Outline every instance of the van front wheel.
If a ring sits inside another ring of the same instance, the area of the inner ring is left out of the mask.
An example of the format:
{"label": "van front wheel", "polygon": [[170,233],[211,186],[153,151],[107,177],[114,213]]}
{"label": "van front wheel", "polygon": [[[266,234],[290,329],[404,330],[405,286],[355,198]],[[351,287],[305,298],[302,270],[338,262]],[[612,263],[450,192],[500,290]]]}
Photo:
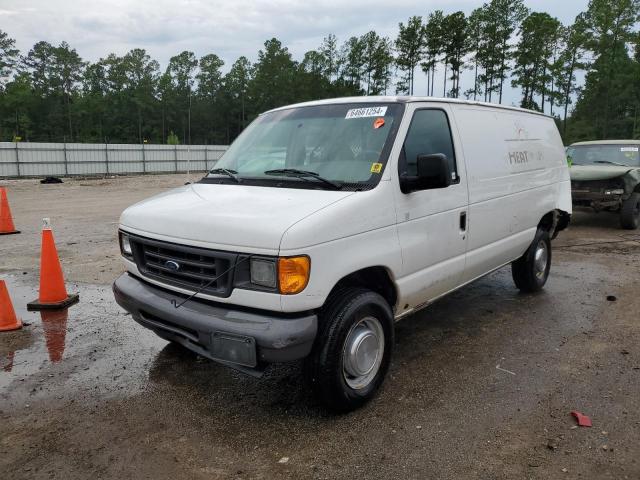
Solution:
{"label": "van front wheel", "polygon": [[545,284],[549,275],[551,260],[551,244],[549,234],[546,230],[538,229],[532,243],[522,257],[512,263],[512,276],[515,284],[522,292],[535,292],[541,290]]}
{"label": "van front wheel", "polygon": [[328,301],[319,318],[320,323],[316,341],[312,352],[306,361],[306,371],[314,391],[319,400],[332,410],[344,412],[354,410],[373,398],[383,381],[389,366],[394,340],[392,311],[385,299],[377,293],[361,288],[349,288],[336,292]]}

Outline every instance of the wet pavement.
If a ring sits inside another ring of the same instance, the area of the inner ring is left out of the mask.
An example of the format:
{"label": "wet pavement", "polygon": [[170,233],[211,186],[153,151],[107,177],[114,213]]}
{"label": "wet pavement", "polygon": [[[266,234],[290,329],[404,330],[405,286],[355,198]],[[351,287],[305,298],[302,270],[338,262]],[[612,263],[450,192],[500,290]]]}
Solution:
{"label": "wet pavement", "polygon": [[[300,363],[272,366],[260,380],[212,363],[167,343],[141,327],[114,303],[106,275],[97,283],[83,283],[87,270],[70,269],[68,291],[80,293],[80,303],[65,311],[49,314],[25,311],[26,304],[37,296],[37,269],[19,263],[0,270],[19,316],[27,325],[21,330],[0,335],[0,478],[242,478],[534,478],[640,478],[640,294],[640,232],[619,231],[615,216],[576,214],[571,229],[554,241],[553,273],[543,293],[523,296],[514,287],[507,267],[443,299],[427,309],[397,324],[397,341],[390,373],[379,396],[365,409],[336,417],[317,404],[305,387]],[[570,412],[578,410],[592,418],[593,428],[578,428]],[[0,239],[0,253],[10,250],[8,237]],[[20,241],[38,246],[36,232]],[[11,204],[15,216],[22,206]]]}

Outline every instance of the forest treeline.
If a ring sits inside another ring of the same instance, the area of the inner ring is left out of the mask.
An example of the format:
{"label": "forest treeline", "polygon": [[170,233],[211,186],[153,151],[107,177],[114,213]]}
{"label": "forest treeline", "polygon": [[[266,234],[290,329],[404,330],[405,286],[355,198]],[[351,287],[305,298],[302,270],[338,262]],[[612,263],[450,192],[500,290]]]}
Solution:
{"label": "forest treeline", "polygon": [[352,95],[417,94],[504,103],[506,87],[516,87],[520,93],[519,105],[556,116],[565,141],[612,138],[640,138],[640,0],[590,0],[587,11],[580,13],[569,26],[548,14],[529,10],[522,0],[490,0],[467,16],[461,11],[446,13],[438,9],[424,16],[414,16],[399,24],[396,38],[388,38],[371,31],[340,43],[334,34],[326,36],[320,46],[297,60],[276,37],[266,41],[253,63],[242,55],[228,68],[215,52],[199,57],[187,50],[170,58],[165,70],[144,49],[136,48],[121,56],[111,53],[95,62],[84,61],[73,47],[64,41],[56,46],[41,40],[27,52],[19,52],[9,34],[0,30],[0,141],[20,141],[226,144],[233,140],[257,114],[271,108],[307,100]]}

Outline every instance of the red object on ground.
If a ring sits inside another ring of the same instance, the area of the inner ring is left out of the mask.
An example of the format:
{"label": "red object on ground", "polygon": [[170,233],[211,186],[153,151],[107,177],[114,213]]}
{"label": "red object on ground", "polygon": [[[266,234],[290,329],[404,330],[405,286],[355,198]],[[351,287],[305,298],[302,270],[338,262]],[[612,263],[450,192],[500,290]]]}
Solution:
{"label": "red object on ground", "polygon": [[15,229],[8,201],[6,192],[5,187],[0,187],[0,235],[13,234],[21,233]]}
{"label": "red object on ground", "polygon": [[62,360],[65,348],[65,340],[67,328],[68,313],[68,309],[60,310],[46,310],[40,311],[41,319],[45,336],[46,345],[51,363],[56,363]]}
{"label": "red object on ground", "polygon": [[41,260],[40,263],[40,286],[38,299],[26,305],[28,310],[59,309],[65,308],[77,302],[79,298],[78,294],[73,294],[69,295],[66,290],[63,274],[51,228],[49,224],[49,218],[43,219]]}
{"label": "red object on ground", "polygon": [[22,324],[16,315],[4,280],[0,280],[0,332],[14,330],[22,328]]}
{"label": "red object on ground", "polygon": [[586,427],[592,427],[592,423],[590,418],[587,416],[577,411],[573,411],[572,410],[571,415],[575,417],[577,421],[579,426]]}

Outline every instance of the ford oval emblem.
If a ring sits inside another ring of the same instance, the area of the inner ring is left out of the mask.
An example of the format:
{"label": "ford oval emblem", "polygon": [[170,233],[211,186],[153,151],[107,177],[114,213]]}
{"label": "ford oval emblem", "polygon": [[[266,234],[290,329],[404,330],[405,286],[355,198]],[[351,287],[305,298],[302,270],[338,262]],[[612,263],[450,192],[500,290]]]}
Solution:
{"label": "ford oval emblem", "polygon": [[178,271],[180,268],[180,264],[174,261],[170,260],[169,260],[164,263],[164,264],[166,268],[172,271]]}

